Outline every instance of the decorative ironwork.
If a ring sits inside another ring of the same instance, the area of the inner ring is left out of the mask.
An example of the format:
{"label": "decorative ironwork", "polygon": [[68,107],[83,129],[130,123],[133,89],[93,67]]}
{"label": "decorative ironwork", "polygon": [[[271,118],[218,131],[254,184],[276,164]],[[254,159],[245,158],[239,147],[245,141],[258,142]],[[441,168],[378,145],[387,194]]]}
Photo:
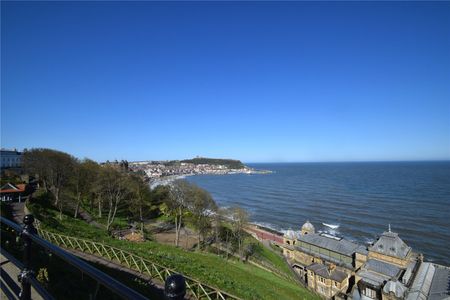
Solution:
{"label": "decorative ironwork", "polygon": [[[103,258],[120,265],[138,272],[151,278],[161,280],[163,283],[170,275],[178,273],[173,270],[126,251],[101,243],[60,234],[47,231],[38,228],[39,235],[50,242],[64,248],[71,249]],[[209,286],[189,277],[183,275],[185,279],[187,291],[196,299],[221,300],[234,299],[239,300],[239,298],[213,287]]]}
{"label": "decorative ironwork", "polygon": [[[21,267],[22,271],[19,277],[22,286],[18,296],[22,300],[31,300],[31,286],[38,290],[39,294],[45,299],[53,299],[50,295],[46,293],[34,278],[34,274],[30,268],[30,264],[32,259],[32,251],[31,247],[37,245],[43,248],[57,256],[65,262],[80,270],[96,281],[98,285],[103,286],[117,295],[125,299],[143,300],[148,298],[129,288],[120,282],[95,268],[89,264],[72,255],[51,243],[48,239],[46,240],[36,234],[36,229],[33,225],[34,219],[33,215],[26,215],[23,222],[26,225],[22,228],[10,220],[0,217],[0,221],[7,226],[20,235],[24,245],[23,265]],[[2,254],[8,256],[7,252],[2,250]]]}

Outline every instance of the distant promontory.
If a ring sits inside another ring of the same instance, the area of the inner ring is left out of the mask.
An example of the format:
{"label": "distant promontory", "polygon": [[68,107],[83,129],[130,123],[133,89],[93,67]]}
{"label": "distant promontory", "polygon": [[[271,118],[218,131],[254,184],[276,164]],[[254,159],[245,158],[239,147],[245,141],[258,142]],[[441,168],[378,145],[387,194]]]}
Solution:
{"label": "distant promontory", "polygon": [[267,171],[256,170],[243,164],[240,160],[212,158],[196,157],[196,158],[180,160],[154,161],[148,161],[130,162],[129,165],[131,169],[137,172],[143,172],[149,179],[166,177],[208,174],[219,175],[244,173],[245,174],[252,174],[271,173]]}

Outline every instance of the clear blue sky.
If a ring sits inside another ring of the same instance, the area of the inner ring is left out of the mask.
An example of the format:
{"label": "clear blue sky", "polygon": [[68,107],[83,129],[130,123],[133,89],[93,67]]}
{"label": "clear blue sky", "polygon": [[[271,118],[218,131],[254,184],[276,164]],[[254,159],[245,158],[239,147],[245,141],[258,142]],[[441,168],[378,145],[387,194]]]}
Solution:
{"label": "clear blue sky", "polygon": [[450,2],[210,2],[1,2],[1,146],[11,148],[49,147],[98,160],[126,159],[130,160],[163,159],[178,159],[196,156],[237,158],[247,162],[286,161],[330,161],[450,159]]}

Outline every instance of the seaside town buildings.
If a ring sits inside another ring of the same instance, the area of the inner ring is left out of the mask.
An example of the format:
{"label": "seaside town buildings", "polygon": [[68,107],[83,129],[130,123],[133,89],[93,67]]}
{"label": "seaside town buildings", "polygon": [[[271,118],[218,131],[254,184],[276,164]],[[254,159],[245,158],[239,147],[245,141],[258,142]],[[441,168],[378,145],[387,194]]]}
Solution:
{"label": "seaside town buildings", "polygon": [[450,299],[450,268],[423,261],[423,255],[416,253],[394,232],[389,227],[388,231],[384,232],[373,245],[366,247],[335,236],[323,233],[316,233],[313,225],[308,220],[302,227],[300,232],[289,231],[284,235],[281,247],[285,257],[307,287],[327,299],[340,299],[369,300],[373,299],[390,300],[405,299],[409,300],[440,299]]}
{"label": "seaside town buildings", "polygon": [[140,171],[144,172],[146,176],[150,179],[156,179],[164,177],[173,176],[180,176],[206,174],[220,175],[238,173],[245,173],[249,174],[257,172],[250,168],[246,167],[239,169],[231,169],[225,165],[213,164],[197,164],[182,162],[174,164],[168,164],[168,162],[144,161],[146,162],[134,162],[130,163],[130,168],[134,171]]}

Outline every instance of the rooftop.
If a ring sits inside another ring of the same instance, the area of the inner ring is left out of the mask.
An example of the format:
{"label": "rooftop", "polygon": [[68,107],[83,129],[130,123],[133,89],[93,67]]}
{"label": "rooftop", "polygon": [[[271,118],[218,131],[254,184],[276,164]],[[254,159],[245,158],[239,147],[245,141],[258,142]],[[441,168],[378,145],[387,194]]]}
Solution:
{"label": "rooftop", "polygon": [[0,188],[0,193],[17,193],[24,192],[26,188],[26,184],[19,184],[15,185],[11,183],[7,183]]}
{"label": "rooftop", "polygon": [[352,256],[355,252],[368,254],[364,246],[354,243],[342,238],[338,239],[334,237],[330,237],[329,235],[319,234],[310,234],[304,235],[299,237],[298,240],[307,243],[323,248],[328,249],[328,250],[342,254],[346,256]]}
{"label": "rooftop", "polygon": [[372,271],[366,270],[361,270],[357,272],[357,274],[360,278],[361,276],[361,280],[375,287],[377,287],[381,286],[384,282],[389,280],[390,278],[389,276],[380,274]]}
{"label": "rooftop", "polygon": [[432,283],[435,272],[435,268],[432,263],[428,263],[422,262],[413,282],[408,294],[406,298],[408,300],[423,300],[427,299]]}
{"label": "rooftop", "polygon": [[313,271],[316,274],[324,278],[331,279],[338,282],[341,282],[349,276],[344,272],[334,269],[336,270],[329,270],[328,267],[322,264],[317,264],[317,263],[309,266],[305,269]]}
{"label": "rooftop", "polygon": [[394,265],[388,263],[373,259],[369,259],[365,264],[363,268],[381,274],[391,277],[395,277],[400,273],[401,269]]}
{"label": "rooftop", "polygon": [[397,235],[399,234],[389,231],[383,233],[374,245],[369,248],[369,251],[374,251],[386,255],[401,258],[405,258],[411,250],[411,247],[407,246],[405,242]]}
{"label": "rooftop", "polygon": [[434,264],[435,270],[430,290],[428,297],[429,300],[435,300],[447,298],[450,298],[450,268]]}

